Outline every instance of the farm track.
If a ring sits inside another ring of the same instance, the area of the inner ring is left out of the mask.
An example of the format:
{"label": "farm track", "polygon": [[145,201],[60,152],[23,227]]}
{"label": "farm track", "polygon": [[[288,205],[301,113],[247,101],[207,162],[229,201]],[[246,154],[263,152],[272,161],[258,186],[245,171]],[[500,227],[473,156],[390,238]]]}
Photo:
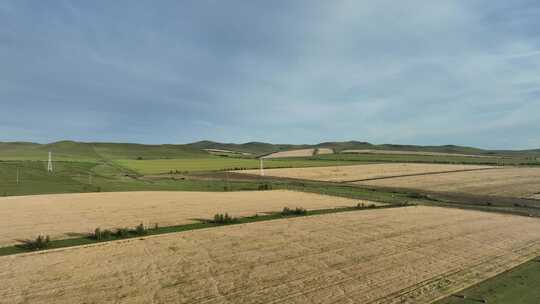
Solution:
{"label": "farm track", "polygon": [[401,208],[332,214],[225,227],[109,243],[97,246],[73,248],[61,251],[0,257],[0,303],[76,303],[80,302],[119,303],[328,303],[427,303],[472,285],[537,256],[540,251],[540,221],[536,219],[455,209],[427,207],[407,207]]}

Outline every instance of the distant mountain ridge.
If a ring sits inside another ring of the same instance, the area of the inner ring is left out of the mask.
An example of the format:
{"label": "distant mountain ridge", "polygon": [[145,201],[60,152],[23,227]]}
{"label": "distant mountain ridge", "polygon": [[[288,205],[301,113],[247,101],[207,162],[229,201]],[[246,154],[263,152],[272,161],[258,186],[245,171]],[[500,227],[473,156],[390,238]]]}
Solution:
{"label": "distant mountain ridge", "polygon": [[204,149],[219,149],[251,153],[257,155],[263,155],[275,152],[298,149],[317,148],[329,148],[338,153],[345,150],[362,150],[366,149],[375,150],[413,151],[424,152],[439,152],[448,153],[469,154],[488,155],[499,154],[540,153],[540,149],[522,150],[491,150],[472,147],[453,145],[430,146],[412,145],[386,144],[372,144],[368,142],[356,141],[330,142],[324,142],[317,144],[275,144],[260,142],[249,142],[240,144],[234,143],[223,143],[205,140],[188,144],[186,145]]}
{"label": "distant mountain ridge", "polygon": [[331,148],[337,153],[346,150],[382,150],[405,151],[432,152],[484,155],[508,155],[527,154],[540,155],[540,149],[522,150],[489,150],[470,147],[453,145],[431,146],[384,144],[378,145],[360,141],[326,142],[312,145],[308,144],[275,144],[262,142],[232,143],[223,143],[206,140],[185,144],[168,144],[154,145],[131,143],[89,142],[81,142],[65,140],[46,144],[41,144],[29,142],[0,142],[0,160],[21,159],[42,160],[48,151],[53,151],[57,160],[86,160],[93,161],[97,160],[132,159],[187,158],[209,157],[211,155],[204,149],[215,149],[249,153],[255,157],[261,156],[281,151],[314,148]]}

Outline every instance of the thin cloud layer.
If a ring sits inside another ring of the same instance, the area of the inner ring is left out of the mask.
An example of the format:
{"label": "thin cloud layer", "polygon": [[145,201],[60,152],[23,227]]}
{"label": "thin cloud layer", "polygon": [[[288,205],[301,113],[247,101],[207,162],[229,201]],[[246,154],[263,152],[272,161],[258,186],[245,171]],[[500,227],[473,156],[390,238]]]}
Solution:
{"label": "thin cloud layer", "polygon": [[363,140],[378,143],[459,144],[493,148],[539,148],[540,143],[540,11],[538,1],[399,1],[376,1],[161,1],[157,2],[96,1],[3,1],[0,5],[0,140],[25,140],[43,142],[65,139],[96,141],[131,141],[149,143],[175,143],[206,139],[241,142],[253,140],[286,143],[311,143],[329,140]]}

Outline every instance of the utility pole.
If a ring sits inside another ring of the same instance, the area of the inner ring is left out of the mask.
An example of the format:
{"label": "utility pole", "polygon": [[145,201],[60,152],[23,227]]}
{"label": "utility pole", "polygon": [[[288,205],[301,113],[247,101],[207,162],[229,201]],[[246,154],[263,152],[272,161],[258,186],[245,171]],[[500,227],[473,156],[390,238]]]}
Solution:
{"label": "utility pole", "polygon": [[260,158],[260,176],[264,176],[264,169],[263,158]]}
{"label": "utility pole", "polygon": [[52,152],[49,152],[48,155],[48,162],[47,171],[49,172],[53,172],[52,156]]}
{"label": "utility pole", "polygon": [[20,178],[19,168],[17,168],[16,173],[16,183],[18,186]]}
{"label": "utility pole", "polygon": [[92,175],[93,174],[89,173],[89,184],[92,185]]}

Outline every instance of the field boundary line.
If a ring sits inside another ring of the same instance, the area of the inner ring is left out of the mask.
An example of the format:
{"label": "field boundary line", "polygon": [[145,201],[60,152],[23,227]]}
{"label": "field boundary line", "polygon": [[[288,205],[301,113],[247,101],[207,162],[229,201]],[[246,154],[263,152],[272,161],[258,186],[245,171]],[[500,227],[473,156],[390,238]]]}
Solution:
{"label": "field boundary line", "polygon": [[503,169],[505,168],[493,167],[491,168],[482,168],[466,169],[446,171],[432,172],[417,173],[409,174],[396,175],[380,177],[376,177],[363,179],[353,180],[340,181],[337,183],[350,183],[376,180],[396,178],[405,177],[421,176],[428,175],[444,174],[453,173],[458,173],[474,171],[495,170]]}

